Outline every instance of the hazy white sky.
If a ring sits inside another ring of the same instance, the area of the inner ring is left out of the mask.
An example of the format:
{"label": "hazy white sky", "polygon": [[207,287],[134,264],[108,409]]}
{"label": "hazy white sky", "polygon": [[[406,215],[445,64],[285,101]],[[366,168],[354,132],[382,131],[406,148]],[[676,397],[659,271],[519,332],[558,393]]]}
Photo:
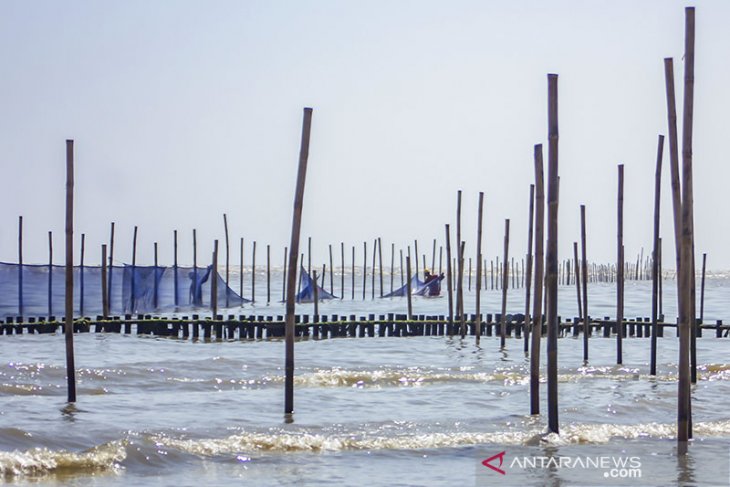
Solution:
{"label": "hazy white sky", "polygon": [[[560,74],[560,245],[562,257],[572,256],[572,241],[579,239],[579,204],[587,204],[589,258],[596,261],[615,260],[617,163],[625,163],[626,255],[629,261],[651,245],[654,170],[657,135],[666,133],[663,57],[674,57],[680,109],[685,2],[673,1],[229,1],[26,2],[5,0],[0,5],[0,165],[3,183],[0,217],[0,261],[17,261],[17,216],[25,216],[25,261],[47,262],[47,231],[53,229],[59,264],[63,245],[64,139],[76,139],[76,230],[87,234],[88,261],[98,262],[101,242],[107,242],[110,221],[117,222],[116,260],[130,262],[133,225],[139,225],[140,263],[151,263],[152,242],[159,241],[161,262],[172,263],[172,230],[180,230],[180,263],[191,262],[191,233],[197,227],[201,262],[209,258],[213,238],[223,238],[222,213],[227,212],[236,262],[239,237],[246,237],[246,259],[250,259],[252,240],[258,240],[258,262],[263,262],[266,243],[273,245],[273,263],[280,264],[289,238],[303,106],[314,108],[302,237],[313,236],[318,261],[325,259],[328,243],[357,245],[359,263],[362,241],[381,236],[387,250],[419,240],[419,250],[430,250],[433,237],[443,241],[444,223],[454,221],[457,189],[464,189],[464,221],[468,256],[474,253],[477,193],[485,191],[485,252],[489,258],[500,253],[504,218],[512,218],[512,255],[525,255],[529,183],[533,182],[533,144],[546,142],[547,72]],[[730,109],[730,1],[697,1],[695,120],[695,216],[698,253],[707,251],[710,268],[730,268],[729,231],[723,210],[730,173],[725,152],[730,128],[725,117]],[[665,158],[662,230],[666,268],[673,261],[668,169]]]}

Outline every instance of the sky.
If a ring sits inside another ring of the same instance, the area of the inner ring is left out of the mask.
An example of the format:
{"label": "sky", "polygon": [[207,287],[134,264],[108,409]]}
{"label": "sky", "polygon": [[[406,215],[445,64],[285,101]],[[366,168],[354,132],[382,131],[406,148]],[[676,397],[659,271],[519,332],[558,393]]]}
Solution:
{"label": "sky", "polygon": [[[444,242],[444,224],[455,222],[457,189],[463,191],[462,223],[467,256],[475,255],[478,192],[485,192],[484,253],[489,260],[502,253],[504,218],[511,219],[510,254],[520,258],[526,253],[529,186],[534,181],[533,146],[544,143],[547,169],[547,73],[559,74],[560,173],[559,242],[561,259],[572,256],[572,242],[580,238],[579,204],[587,205],[588,257],[593,262],[615,262],[617,165],[625,164],[625,251],[628,262],[651,249],[654,175],[658,135],[667,133],[663,58],[674,57],[681,135],[684,7],[697,6],[694,131],[695,250],[708,253],[709,269],[730,269],[729,228],[722,211],[730,177],[725,141],[729,140],[730,68],[728,61],[730,2],[720,1],[449,1],[124,1],[0,1],[0,176],[3,182],[0,210],[0,261],[17,262],[17,218],[24,215],[24,262],[43,263],[48,261],[47,231],[54,232],[55,262],[63,263],[65,139],[76,141],[76,256],[81,232],[86,234],[86,264],[99,263],[101,243],[108,243],[110,222],[116,222],[115,262],[130,262],[133,227],[139,225],[138,264],[152,264],[153,241],[159,243],[160,263],[172,264],[172,230],[179,230],[180,263],[192,263],[192,230],[197,228],[200,263],[210,258],[214,238],[223,240],[223,213],[229,216],[232,262],[238,262],[240,237],[245,239],[245,261],[250,261],[252,241],[257,241],[257,263],[263,263],[267,243],[276,266],[283,261],[283,247],[289,244],[303,107],[314,108],[302,228],[302,245],[312,236],[315,262],[325,262],[329,244],[346,246],[348,262],[353,244],[362,260],[362,242],[382,237],[386,266],[392,242],[398,250],[418,239],[420,252],[430,253],[433,239]],[[663,260],[667,269],[674,260],[668,160],[665,156],[662,186]]]}

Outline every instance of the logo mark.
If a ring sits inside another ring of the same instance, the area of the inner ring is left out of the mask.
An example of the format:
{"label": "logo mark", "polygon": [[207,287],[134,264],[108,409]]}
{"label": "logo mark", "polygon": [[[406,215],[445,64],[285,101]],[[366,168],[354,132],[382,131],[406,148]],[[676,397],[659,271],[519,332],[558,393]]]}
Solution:
{"label": "logo mark", "polygon": [[[500,468],[503,464],[504,458],[506,451],[503,451],[495,455],[482,461],[482,465],[489,468],[502,475],[506,475],[506,472]],[[495,466],[489,463],[499,458],[499,467]]]}

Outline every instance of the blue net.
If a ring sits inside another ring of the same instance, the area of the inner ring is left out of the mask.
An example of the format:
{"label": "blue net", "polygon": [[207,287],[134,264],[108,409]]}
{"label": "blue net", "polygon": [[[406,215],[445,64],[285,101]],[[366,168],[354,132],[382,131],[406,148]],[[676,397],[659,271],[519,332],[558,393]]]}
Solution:
{"label": "blue net", "polygon": [[316,284],[311,277],[302,266],[300,269],[300,287],[301,291],[296,295],[296,302],[304,303],[313,302],[314,300],[314,292],[315,284],[317,287],[318,299],[321,300],[334,299],[336,296],[328,292],[322,287]]}
{"label": "blue net", "polygon": [[[209,309],[213,298],[211,282],[212,265],[206,268],[123,265],[108,267],[107,272],[111,314],[128,314],[195,311]],[[0,318],[23,316],[62,316],[65,312],[65,266],[59,266],[0,263]],[[101,267],[75,266],[74,271],[74,316],[89,316],[102,314]],[[220,274],[215,273],[217,281],[217,303],[219,308],[238,306],[251,301],[240,296],[226,285]]]}
{"label": "blue net", "polygon": [[[428,296],[436,296],[440,295],[441,286],[441,282],[444,278],[444,275],[437,276],[433,276],[426,282],[420,280],[417,274],[414,274],[410,281],[411,291],[411,295]],[[383,298],[402,297],[407,296],[408,283],[401,287],[383,296]]]}

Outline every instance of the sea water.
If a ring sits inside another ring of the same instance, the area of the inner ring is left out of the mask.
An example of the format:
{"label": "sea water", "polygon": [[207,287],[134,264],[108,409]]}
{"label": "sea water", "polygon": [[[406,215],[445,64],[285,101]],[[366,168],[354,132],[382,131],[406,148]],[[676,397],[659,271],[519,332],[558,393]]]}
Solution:
{"label": "sea water", "polygon": [[[716,338],[713,330],[698,340],[699,382],[692,387],[694,439],[686,456],[676,456],[678,342],[673,328],[658,340],[658,375],[649,376],[649,338],[625,338],[623,365],[616,365],[616,340],[597,334],[590,339],[590,360],[584,364],[582,336],[559,339],[559,434],[546,434],[545,339],[542,344],[541,416],[529,415],[529,362],[520,339],[510,338],[502,351],[497,337],[483,337],[478,346],[473,337],[345,338],[296,342],[295,413],[289,420],[283,413],[284,342],[277,340],[201,341],[94,333],[75,335],[78,401],[67,405],[63,335],[16,335],[0,337],[0,482],[39,485],[191,485],[730,485],[730,338]],[[405,312],[405,299],[362,299],[361,289],[355,297],[323,304],[319,312],[343,314]],[[708,279],[704,312],[705,323],[730,317],[730,283],[721,275]],[[651,282],[631,281],[626,283],[626,317],[650,316]],[[590,284],[589,311],[593,317],[615,316],[615,285]],[[447,299],[414,299],[415,314],[446,314]],[[577,315],[574,285],[560,288],[560,314],[565,317]],[[663,281],[663,309],[669,321],[676,315],[675,281]],[[273,302],[245,306],[241,314],[278,314],[284,308]],[[482,294],[483,312],[499,312],[501,292],[490,289]],[[509,290],[509,313],[524,313],[524,289]],[[474,290],[467,294],[466,309],[473,309]],[[297,313],[311,313],[311,305],[301,305]]]}

